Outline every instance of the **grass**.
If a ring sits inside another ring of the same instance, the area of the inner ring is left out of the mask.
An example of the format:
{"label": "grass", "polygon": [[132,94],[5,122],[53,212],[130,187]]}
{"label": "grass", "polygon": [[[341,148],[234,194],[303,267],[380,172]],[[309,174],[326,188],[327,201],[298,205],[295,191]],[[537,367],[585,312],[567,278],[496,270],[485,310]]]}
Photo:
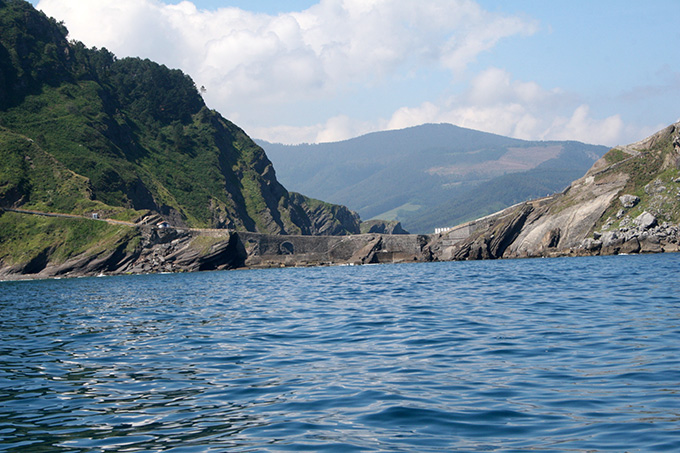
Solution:
{"label": "grass", "polygon": [[228,236],[219,237],[205,236],[201,235],[194,238],[191,242],[191,247],[198,252],[200,256],[204,256],[210,253],[212,247],[216,244],[229,240]]}
{"label": "grass", "polygon": [[605,161],[610,165],[620,162],[626,159],[631,157],[631,155],[618,148],[614,148],[607,152],[604,156]]}
{"label": "grass", "polygon": [[[674,223],[680,223],[680,183],[676,182],[680,175],[680,170],[674,166],[663,167],[667,158],[673,151],[670,135],[666,140],[659,140],[659,145],[655,148],[629,159],[615,169],[629,175],[629,179],[619,195],[628,194],[637,196],[640,200],[636,206],[628,209],[624,209],[617,196],[596,225],[595,229],[603,229],[607,222],[612,222],[607,229],[613,230],[621,227],[621,219],[616,219],[616,214],[623,209],[626,217],[634,218],[647,211],[658,217],[660,221],[666,221]],[[648,193],[647,186],[656,180],[666,189],[658,193]]]}
{"label": "grass", "polygon": [[6,265],[14,265],[29,262],[47,250],[49,254],[51,262],[58,264],[83,253],[95,253],[112,249],[113,245],[121,241],[133,239],[135,232],[133,228],[120,225],[112,225],[104,222],[81,219],[70,219],[45,217],[8,212],[4,212],[0,217],[0,262]]}

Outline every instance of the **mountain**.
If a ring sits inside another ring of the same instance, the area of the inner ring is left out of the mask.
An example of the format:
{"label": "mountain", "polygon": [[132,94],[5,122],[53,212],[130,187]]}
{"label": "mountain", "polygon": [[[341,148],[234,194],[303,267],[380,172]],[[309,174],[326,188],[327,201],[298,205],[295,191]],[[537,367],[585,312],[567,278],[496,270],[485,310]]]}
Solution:
{"label": "mountain", "polygon": [[[396,235],[384,229],[385,225],[366,223],[366,234],[342,236],[287,236],[225,230],[166,229],[137,225],[133,227],[82,219],[54,219],[0,210],[0,279],[161,272],[180,272],[241,267],[267,267],[463,260],[531,257],[577,256],[634,253],[680,252],[680,122],[638,143],[612,149],[583,176],[561,193],[521,203],[491,215],[455,227],[443,233],[431,235]],[[6,250],[15,251],[7,259]]]}
{"label": "mountain", "polygon": [[435,227],[450,226],[488,214],[524,200],[563,190],[569,183],[583,174],[609,148],[570,141],[525,141],[463,128],[448,124],[428,124],[405,129],[373,133],[345,141],[319,144],[285,145],[259,141],[276,167],[279,178],[287,187],[328,201],[345,205],[358,212],[363,219],[378,218],[401,221],[408,231],[423,233],[431,232]]}
{"label": "mountain", "polygon": [[641,141],[630,145],[613,148],[594,164],[585,175],[571,184],[563,193],[519,204],[488,217],[459,226],[436,237],[430,245],[432,253],[440,259],[470,259],[588,255],[680,251],[680,123],[676,123]]}
{"label": "mountain", "polygon": [[345,207],[329,204],[287,191],[277,180],[273,166],[263,150],[238,127],[205,105],[192,80],[185,74],[150,61],[136,58],[119,59],[105,49],[87,48],[82,42],[68,42],[66,27],[21,0],[0,0],[0,208],[19,208],[59,213],[89,215],[94,212],[103,217],[130,221],[157,214],[174,226],[234,229],[275,234],[346,234],[359,232],[359,217]]}

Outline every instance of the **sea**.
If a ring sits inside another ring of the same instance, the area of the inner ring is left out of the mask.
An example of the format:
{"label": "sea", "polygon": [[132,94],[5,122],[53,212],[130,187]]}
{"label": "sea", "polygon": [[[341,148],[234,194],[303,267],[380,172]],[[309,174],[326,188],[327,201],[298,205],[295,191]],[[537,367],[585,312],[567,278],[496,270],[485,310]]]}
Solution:
{"label": "sea", "polygon": [[680,254],[272,269],[9,282],[0,282],[0,452],[267,452],[272,451],[387,452],[680,452]]}

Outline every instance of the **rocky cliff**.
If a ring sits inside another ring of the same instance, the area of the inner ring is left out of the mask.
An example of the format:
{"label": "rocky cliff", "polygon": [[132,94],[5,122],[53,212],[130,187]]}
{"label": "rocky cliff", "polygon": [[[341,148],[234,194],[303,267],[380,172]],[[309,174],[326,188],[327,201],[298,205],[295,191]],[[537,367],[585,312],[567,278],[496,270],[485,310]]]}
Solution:
{"label": "rocky cliff", "polygon": [[[40,224],[41,228],[49,228],[57,239],[52,245],[44,246],[38,243],[38,250],[29,250],[30,259],[0,262],[0,280],[156,273],[165,272],[187,272],[243,268],[305,266],[431,261],[425,236],[406,235],[363,234],[339,236],[277,235],[214,229],[161,228],[155,225],[111,225],[99,220],[76,218],[51,218]],[[0,210],[0,231],[10,238],[21,233],[6,231],[7,220],[13,225],[44,220],[42,216]],[[80,229],[88,231],[102,227],[105,231],[103,242],[74,248],[73,243],[76,238],[69,233]],[[58,240],[65,230],[69,240]],[[72,224],[65,228],[64,223]]]}
{"label": "rocky cliff", "polygon": [[398,235],[409,234],[409,232],[404,229],[400,221],[391,221],[377,220],[369,220],[361,223],[361,233],[376,233],[383,234]]}
{"label": "rocky cliff", "polygon": [[585,176],[575,181],[562,193],[549,197],[520,204],[483,219],[460,226],[434,238],[431,246],[440,259],[482,259],[657,252],[679,252],[680,227],[680,123],[676,123],[638,143],[614,148],[594,164]]}

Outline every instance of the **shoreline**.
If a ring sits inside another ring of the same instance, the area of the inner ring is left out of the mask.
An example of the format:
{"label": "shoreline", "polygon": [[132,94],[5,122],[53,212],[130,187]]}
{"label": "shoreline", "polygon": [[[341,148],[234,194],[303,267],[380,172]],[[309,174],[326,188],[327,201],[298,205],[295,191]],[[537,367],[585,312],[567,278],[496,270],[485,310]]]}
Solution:
{"label": "shoreline", "polygon": [[[481,260],[651,254],[680,252],[677,235],[660,242],[655,236],[648,236],[643,242],[634,237],[634,245],[621,240],[615,248],[610,245],[603,247],[602,242],[587,238],[577,247],[542,247],[535,253],[507,254],[505,249],[497,256],[489,254],[489,243],[475,252],[474,246],[489,233],[489,228],[482,228],[482,235],[471,234],[464,238],[457,238],[455,231],[431,235],[401,235],[367,234],[340,236],[316,236],[272,235],[256,233],[212,230],[209,234],[187,229],[136,227],[142,242],[134,252],[117,256],[115,249],[104,256],[84,253],[59,263],[48,261],[40,272],[25,273],[20,266],[6,266],[0,270],[0,282],[134,275],[170,274],[218,270],[244,270],[365,265],[372,264],[413,263]],[[197,250],[196,243],[208,236],[213,243],[203,250]]]}

